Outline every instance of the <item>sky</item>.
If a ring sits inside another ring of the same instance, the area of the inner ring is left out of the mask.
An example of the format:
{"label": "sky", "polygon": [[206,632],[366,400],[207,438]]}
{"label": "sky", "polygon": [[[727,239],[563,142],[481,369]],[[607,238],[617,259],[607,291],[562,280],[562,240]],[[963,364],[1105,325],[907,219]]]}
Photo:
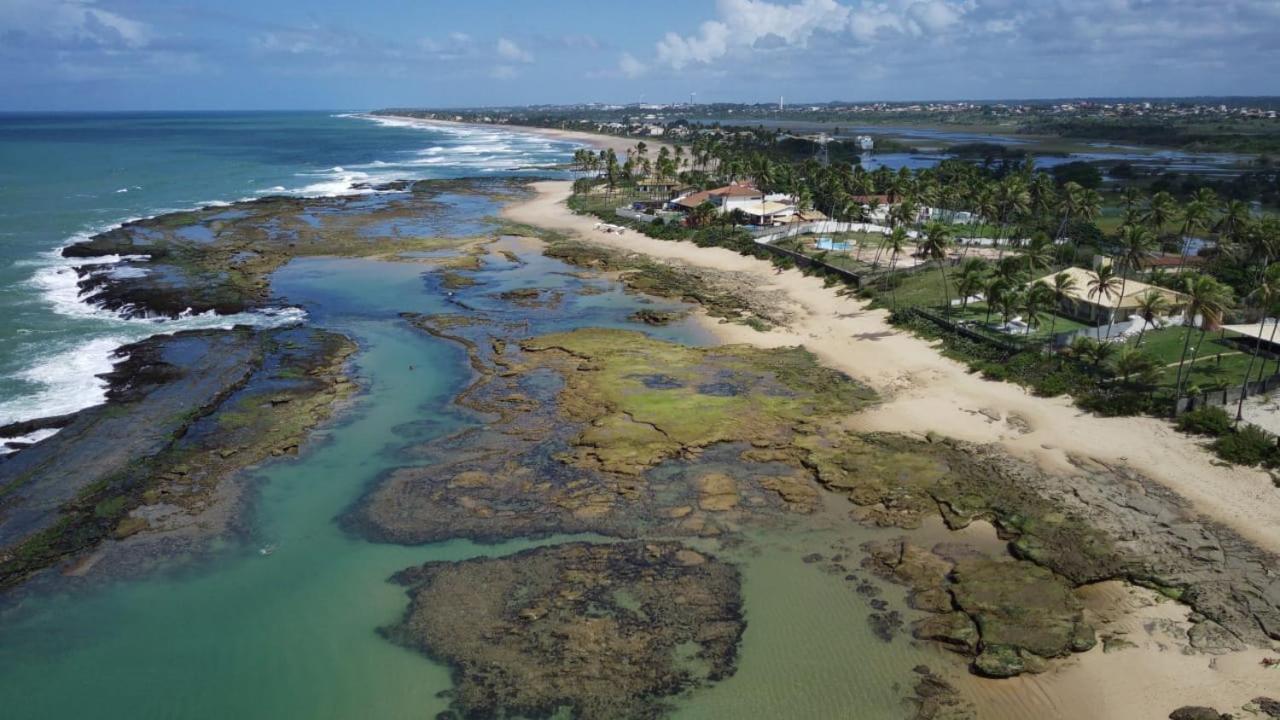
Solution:
{"label": "sky", "polygon": [[699,102],[787,102],[1217,95],[1280,95],[1280,0],[649,0],[625,2],[567,0],[0,0],[0,110],[355,109],[601,102]]}

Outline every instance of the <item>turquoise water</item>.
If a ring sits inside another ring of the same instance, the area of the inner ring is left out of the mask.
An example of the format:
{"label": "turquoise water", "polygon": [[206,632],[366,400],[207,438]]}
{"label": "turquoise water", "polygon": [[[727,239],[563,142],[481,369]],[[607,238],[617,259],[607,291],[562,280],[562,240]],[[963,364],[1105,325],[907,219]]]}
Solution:
{"label": "turquoise water", "polygon": [[[247,535],[228,538],[201,558],[166,560],[140,579],[91,578],[54,594],[33,594],[0,611],[0,718],[429,718],[446,709],[449,678],[445,667],[381,639],[376,629],[399,618],[408,601],[402,589],[386,582],[394,571],[425,562],[513,552],[531,544],[523,541],[484,546],[459,541],[414,547],[368,543],[341,530],[336,519],[386,472],[419,461],[413,447],[476,421],[450,404],[471,373],[461,349],[412,328],[398,317],[399,312],[439,313],[455,310],[426,265],[411,262],[317,258],[294,261],[275,275],[274,289],[305,312],[305,321],[348,334],[360,343],[354,369],[363,390],[343,417],[319,430],[297,458],[272,462],[254,473]],[[846,502],[830,496],[827,510],[795,527],[753,533],[729,550],[706,546],[742,568],[747,625],[736,675],[711,688],[676,699],[675,717],[687,720],[727,717],[899,718],[903,713],[901,685],[911,667],[933,656],[901,638],[889,646],[874,638],[865,620],[869,605],[843,579],[799,558],[813,551],[829,553],[834,542],[849,548],[892,531],[866,529],[848,520]],[[643,301],[602,280],[584,280],[530,248],[518,248],[521,265],[490,257],[467,304],[496,317],[527,320],[530,335],[580,326],[637,327],[626,319]],[[115,326],[110,318],[59,316],[37,290],[24,286],[4,299],[31,315],[7,327],[30,349],[41,342],[17,330],[47,326],[50,337]],[[555,311],[515,309],[491,295],[519,287],[557,287],[572,291],[587,283],[597,292],[567,297]],[[404,129],[327,116],[292,116],[291,122],[400,136]],[[649,330],[670,340],[704,344],[711,339],[690,322]],[[402,138],[407,145],[445,141],[414,129]],[[5,343],[6,362],[21,369],[26,359]],[[147,333],[174,327],[125,324],[130,332]],[[444,155],[430,145],[407,156],[433,158]],[[449,171],[468,174],[481,171],[463,163]],[[476,138],[457,155],[476,155]],[[653,302],[655,309],[676,309],[676,303]],[[33,272],[19,261],[15,277]],[[469,212],[489,212],[482,202]]]}
{"label": "turquoise water", "polygon": [[269,324],[297,321],[296,312],[273,317],[191,318],[171,322],[127,321],[79,303],[75,273],[56,254],[62,246],[132,218],[274,193],[329,195],[350,192],[355,185],[405,179],[545,173],[532,167],[565,160],[576,146],[532,135],[473,128],[430,129],[333,113],[0,114],[0,423],[73,411],[101,399],[101,383],[93,375],[109,369],[109,354],[115,347],[160,332],[192,327],[225,326],[235,321]]}

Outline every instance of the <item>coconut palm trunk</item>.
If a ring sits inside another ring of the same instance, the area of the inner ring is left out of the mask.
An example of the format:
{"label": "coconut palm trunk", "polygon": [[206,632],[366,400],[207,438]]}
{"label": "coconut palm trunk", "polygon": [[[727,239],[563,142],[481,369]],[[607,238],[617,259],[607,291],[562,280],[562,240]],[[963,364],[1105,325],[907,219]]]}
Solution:
{"label": "coconut palm trunk", "polygon": [[1179,367],[1175,379],[1175,394],[1180,395],[1181,391],[1183,370],[1189,345],[1189,342],[1192,331],[1192,326],[1195,318],[1191,318],[1184,336],[1184,346],[1180,355]]}
{"label": "coconut palm trunk", "polygon": [[1259,329],[1258,335],[1255,339],[1255,346],[1250,358],[1250,362],[1243,380],[1241,386],[1240,396],[1238,400],[1236,420],[1238,422],[1243,419],[1243,404],[1247,394],[1247,389],[1254,365],[1260,352],[1262,340],[1262,335],[1265,325],[1265,315]]}

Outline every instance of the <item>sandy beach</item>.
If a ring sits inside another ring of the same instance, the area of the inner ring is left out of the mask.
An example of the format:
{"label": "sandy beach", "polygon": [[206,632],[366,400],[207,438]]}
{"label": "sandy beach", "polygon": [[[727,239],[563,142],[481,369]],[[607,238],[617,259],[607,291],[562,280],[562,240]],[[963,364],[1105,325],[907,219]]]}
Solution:
{"label": "sandy beach", "polygon": [[[922,435],[931,433],[996,445],[1051,472],[1072,472],[1073,456],[1138,471],[1187,500],[1189,513],[1229,527],[1265,550],[1280,553],[1280,492],[1265,471],[1220,465],[1197,441],[1176,432],[1168,422],[1153,418],[1101,418],[1081,411],[1064,398],[1039,398],[1013,384],[985,380],[937,352],[929,343],[890,326],[885,311],[868,309],[865,304],[794,270],[778,273],[771,264],[723,249],[652,239],[631,231],[621,235],[595,231],[596,219],[573,214],[564,204],[572,189],[567,181],[536,183],[536,197],[507,207],[503,215],[513,220],[572,234],[582,239],[675,262],[749,274],[763,291],[780,291],[790,300],[794,321],[787,327],[764,332],[707,318],[708,327],[721,341],[769,347],[803,345],[830,365],[872,386],[885,401],[856,417],[857,429]],[[1273,688],[1280,679],[1259,664],[1266,651],[1250,650],[1219,657],[1185,654],[1160,628],[1186,626],[1190,609],[1139,589],[1108,582],[1105,589],[1087,588],[1096,601],[1096,616],[1136,645],[1120,653],[1105,653],[1102,646],[1057,665],[1047,674],[1008,681],[977,680],[964,687],[983,718],[1067,717],[1166,718],[1170,709],[1187,704],[1237,708]]]}
{"label": "sandy beach", "polygon": [[631,138],[557,129],[541,128],[494,123],[481,125],[451,121],[404,116],[383,116],[410,123],[435,127],[495,128],[518,133],[548,137],[560,140],[579,143],[600,149],[613,149],[619,157],[625,157],[627,150],[632,148],[642,140],[650,147],[656,149],[667,144],[647,139]]}

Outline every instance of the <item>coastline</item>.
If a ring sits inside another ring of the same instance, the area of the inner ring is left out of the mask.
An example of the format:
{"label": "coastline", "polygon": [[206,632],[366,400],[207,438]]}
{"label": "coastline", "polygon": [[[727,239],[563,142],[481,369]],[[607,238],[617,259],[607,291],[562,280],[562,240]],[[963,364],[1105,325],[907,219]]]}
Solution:
{"label": "coastline", "polygon": [[[771,347],[803,345],[827,365],[843,371],[879,392],[884,401],[858,413],[853,429],[923,436],[934,433],[976,443],[991,444],[1050,473],[1070,477],[1084,463],[1136,471],[1185,500],[1184,516],[1229,528],[1271,554],[1280,549],[1280,514],[1270,476],[1266,472],[1219,466],[1197,442],[1178,433],[1166,422],[1152,418],[1101,418],[1082,412],[1065,399],[1038,398],[1016,385],[985,380],[937,352],[930,343],[888,325],[885,311],[867,309],[861,301],[838,295],[819,280],[794,270],[778,273],[771,264],[723,249],[653,239],[634,232],[617,235],[594,231],[595,219],[573,214],[564,203],[572,189],[567,181],[535,183],[535,197],[508,205],[501,214],[510,220],[570,234],[582,240],[679,264],[745,273],[756,281],[758,291],[780,293],[789,300],[794,318],[789,326],[762,331],[697,314],[707,331],[723,343]],[[1082,588],[1092,615],[1133,646],[1118,654],[1099,646],[1040,675],[997,681],[974,678],[961,691],[984,718],[1075,716],[1083,706],[1090,717],[1163,719],[1173,707],[1194,704],[1236,709],[1268,689],[1269,673],[1259,662],[1271,653],[1257,648],[1216,656],[1182,653],[1174,637],[1187,631],[1192,610],[1147,590],[1113,582]]]}
{"label": "coastline", "polygon": [[496,123],[480,124],[397,115],[378,115],[366,114],[361,117],[373,119],[383,118],[428,127],[463,128],[494,128],[510,132],[546,137],[563,141],[575,142],[594,147],[601,150],[611,149],[621,157],[640,140],[652,147],[670,146],[666,143],[648,140],[550,128],[540,128]]}
{"label": "coastline", "polygon": [[568,181],[535,183],[536,197],[508,205],[502,216],[516,221],[577,235],[583,240],[679,263],[747,273],[758,281],[760,290],[780,291],[792,302],[795,318],[791,326],[762,332],[741,325],[708,321],[707,329],[723,342],[773,347],[802,344],[828,364],[869,385],[884,397],[884,402],[859,414],[857,430],[923,434],[935,433],[972,442],[997,444],[1017,457],[1033,461],[1047,471],[1072,471],[1071,457],[1090,458],[1105,464],[1133,468],[1186,499],[1198,511],[1273,553],[1280,553],[1280,504],[1270,475],[1262,470],[1221,466],[1197,441],[1179,433],[1165,421],[1153,418],[1100,418],[1084,412],[1063,398],[1038,398],[1017,385],[981,379],[959,363],[942,356],[930,344],[889,325],[886,311],[867,309],[862,301],[842,296],[817,279],[793,270],[778,273],[771,264],[721,248],[702,248],[686,243],[658,240],[632,232],[618,235],[594,231],[595,219],[573,214],[564,203],[571,191]]}

